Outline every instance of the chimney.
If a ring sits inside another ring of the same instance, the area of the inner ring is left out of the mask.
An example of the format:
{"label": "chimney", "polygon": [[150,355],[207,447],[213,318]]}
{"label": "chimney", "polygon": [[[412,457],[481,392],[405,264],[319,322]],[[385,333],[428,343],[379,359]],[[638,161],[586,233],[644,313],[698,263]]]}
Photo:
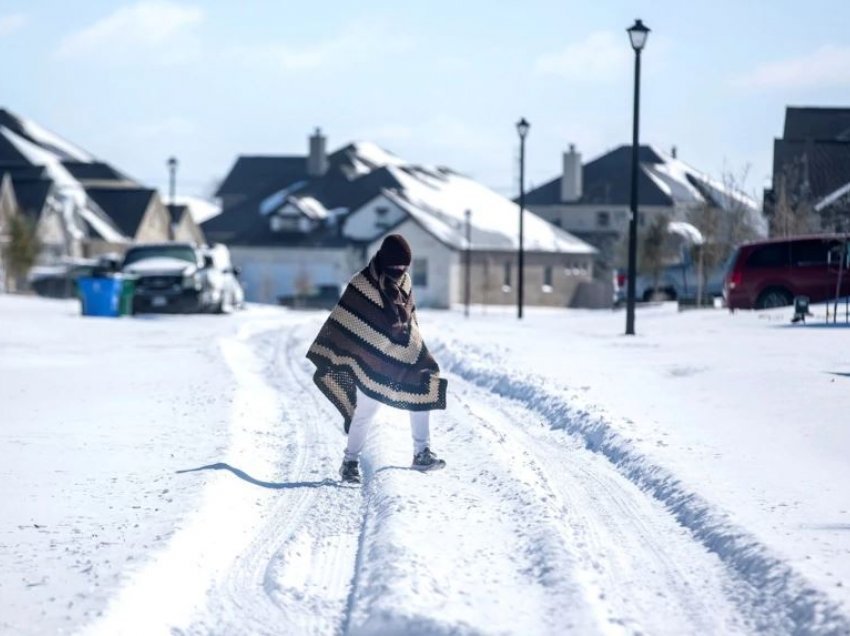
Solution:
{"label": "chimney", "polygon": [[568,152],[564,153],[563,158],[563,172],[561,182],[561,202],[574,202],[578,200],[582,197],[582,187],[583,179],[581,158],[581,154],[576,151],[574,144],[570,144]]}
{"label": "chimney", "polygon": [[314,134],[309,139],[309,153],[307,165],[307,170],[308,176],[315,177],[319,177],[325,174],[328,168],[328,163],[326,151],[326,137],[322,135],[320,128],[317,127]]}
{"label": "chimney", "polygon": [[677,159],[677,148],[674,144],[671,149],[671,156],[673,159]]}

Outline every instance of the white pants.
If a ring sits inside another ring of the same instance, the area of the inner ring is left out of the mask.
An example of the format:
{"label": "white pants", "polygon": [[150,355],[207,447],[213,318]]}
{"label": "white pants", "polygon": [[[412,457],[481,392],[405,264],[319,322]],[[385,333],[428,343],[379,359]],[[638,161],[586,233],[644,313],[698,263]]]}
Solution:
{"label": "white pants", "polygon": [[[349,428],[347,444],[345,455],[345,460],[357,460],[364,446],[369,426],[380,406],[379,402],[362,393],[358,388],[357,393],[357,405]],[[414,454],[419,453],[430,445],[429,411],[409,411]]]}

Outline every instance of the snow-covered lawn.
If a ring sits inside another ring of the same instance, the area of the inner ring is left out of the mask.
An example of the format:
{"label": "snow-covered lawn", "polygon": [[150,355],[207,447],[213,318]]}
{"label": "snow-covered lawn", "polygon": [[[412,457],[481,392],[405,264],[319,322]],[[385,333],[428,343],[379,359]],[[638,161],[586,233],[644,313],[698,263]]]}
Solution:
{"label": "snow-covered lawn", "polygon": [[408,470],[411,452],[406,416],[389,408],[382,411],[366,445],[363,489],[343,487],[335,480],[344,440],[338,415],[311,384],[311,366],[302,356],[326,314],[255,307],[233,316],[166,316],[117,320],[80,318],[76,303],[0,296],[0,633],[33,634],[80,631],[99,634],[280,634],[847,633],[850,629],[850,461],[850,329],[787,326],[788,311],[754,314],[648,308],[638,312],[638,337],[625,338],[623,313],[531,310],[520,324],[509,311],[421,312],[422,332],[449,379],[449,409],[434,416],[431,439],[449,469],[427,476]]}

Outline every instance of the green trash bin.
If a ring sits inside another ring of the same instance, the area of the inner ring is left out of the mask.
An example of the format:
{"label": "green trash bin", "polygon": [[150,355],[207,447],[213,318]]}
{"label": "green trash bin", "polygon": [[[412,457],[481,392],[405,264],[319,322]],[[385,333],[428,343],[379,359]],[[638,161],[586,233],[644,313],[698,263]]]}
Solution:
{"label": "green trash bin", "polygon": [[122,278],[122,283],[120,299],[119,313],[123,316],[129,316],[133,315],[133,301],[136,283],[136,277],[123,275]]}

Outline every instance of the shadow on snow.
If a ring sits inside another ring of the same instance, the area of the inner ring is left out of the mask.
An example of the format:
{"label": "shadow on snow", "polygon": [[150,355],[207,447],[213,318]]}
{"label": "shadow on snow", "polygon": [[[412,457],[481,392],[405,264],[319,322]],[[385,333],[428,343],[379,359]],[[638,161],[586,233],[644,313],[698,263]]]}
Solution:
{"label": "shadow on snow", "polygon": [[270,489],[280,490],[300,488],[317,488],[329,486],[334,487],[340,487],[340,482],[330,479],[326,479],[319,481],[309,481],[277,483],[258,480],[245,472],[226,463],[220,462],[195,468],[175,471],[178,474],[197,472],[208,470],[226,470],[243,480],[254,485]]}

